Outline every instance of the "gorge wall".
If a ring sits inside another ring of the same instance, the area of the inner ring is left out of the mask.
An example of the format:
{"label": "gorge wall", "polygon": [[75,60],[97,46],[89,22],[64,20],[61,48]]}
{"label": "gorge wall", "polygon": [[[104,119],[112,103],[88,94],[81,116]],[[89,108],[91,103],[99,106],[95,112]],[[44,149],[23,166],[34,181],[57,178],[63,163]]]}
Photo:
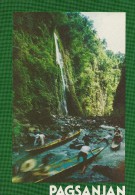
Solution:
{"label": "gorge wall", "polygon": [[[44,125],[52,123],[51,122],[52,115],[63,115],[62,105],[63,97],[63,79],[61,73],[60,67],[57,62],[56,57],[56,45],[54,37],[54,32],[57,36],[58,47],[63,60],[63,73],[66,84],[65,89],[65,98],[68,114],[74,116],[99,116],[110,115],[113,110],[114,97],[116,96],[116,88],[118,93],[119,89],[117,88],[120,81],[121,73],[121,68],[119,65],[123,59],[121,60],[122,54],[115,54],[111,51],[107,50],[105,40],[100,40],[94,28],[93,23],[79,13],[42,13],[16,13],[14,16],[14,26],[13,49],[13,88],[14,110],[14,118],[22,122],[28,121],[33,124],[40,124]],[[116,98],[114,102],[118,102]]]}

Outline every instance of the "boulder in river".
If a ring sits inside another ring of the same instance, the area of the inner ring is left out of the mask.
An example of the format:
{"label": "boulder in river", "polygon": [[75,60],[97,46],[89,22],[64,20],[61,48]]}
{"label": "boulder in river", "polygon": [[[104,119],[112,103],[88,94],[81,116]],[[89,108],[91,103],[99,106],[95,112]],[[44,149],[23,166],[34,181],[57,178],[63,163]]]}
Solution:
{"label": "boulder in river", "polygon": [[109,178],[114,182],[124,182],[124,176],[125,168],[125,164],[123,161],[122,164],[121,162],[117,168],[112,168],[108,166],[97,165],[93,167],[92,171],[98,172],[99,173]]}

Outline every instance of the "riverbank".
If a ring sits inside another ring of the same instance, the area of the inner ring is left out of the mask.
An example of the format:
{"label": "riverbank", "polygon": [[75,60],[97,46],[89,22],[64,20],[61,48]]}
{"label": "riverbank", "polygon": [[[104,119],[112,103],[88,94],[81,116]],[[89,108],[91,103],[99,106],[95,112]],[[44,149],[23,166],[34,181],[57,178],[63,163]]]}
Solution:
{"label": "riverbank", "polygon": [[[90,136],[89,142],[91,147],[95,147],[95,143],[96,144],[104,137],[110,133],[113,135],[116,123],[113,126],[113,123],[109,117],[96,117],[86,118],[76,117],[66,116],[68,117],[62,116],[58,116],[54,115],[52,118],[53,122],[51,126],[46,126],[45,129],[43,127],[39,128],[38,126],[30,126],[24,125],[24,128],[22,132],[21,137],[19,137],[20,141],[18,141],[18,145],[13,145],[13,154],[12,158],[13,170],[13,175],[16,175],[22,164],[29,159],[33,159],[38,163],[37,168],[42,162],[44,158],[49,165],[54,162],[58,162],[66,158],[70,158],[72,155],[76,155],[79,151],[79,150],[69,148],[72,141],[70,141],[67,143],[50,150],[37,154],[30,154],[24,150],[34,144],[34,139],[32,143],[27,136],[28,133],[38,129],[46,135],[46,139],[55,140],[62,136],[75,131],[82,129],[81,135],[77,137],[80,143],[82,140],[85,134]],[[109,145],[96,159],[93,163],[90,164],[86,170],[85,174],[82,175],[80,170],[74,172],[66,175],[66,177],[61,181],[66,182],[107,182],[111,181],[118,182],[124,182],[124,174],[125,166],[124,168],[125,156],[125,129],[119,127],[123,135],[123,140],[121,144],[120,149],[116,151],[112,151]],[[27,176],[26,181],[27,183]]]}
{"label": "riverbank", "polygon": [[29,134],[34,132],[34,130],[44,133],[46,136],[46,138],[53,139],[57,139],[64,135],[77,130],[82,129],[89,129],[93,131],[98,128],[102,125],[116,126],[116,125],[120,127],[124,127],[124,124],[120,121],[123,121],[123,119],[119,117],[120,118],[116,117],[88,117],[90,118],[83,117],[63,116],[52,115],[52,124],[47,126],[37,125],[32,125],[28,123],[24,124],[21,124],[21,130],[19,134],[15,135],[13,135],[13,151],[15,152],[19,152],[19,150],[23,150],[24,149],[33,143],[34,140],[29,136]]}

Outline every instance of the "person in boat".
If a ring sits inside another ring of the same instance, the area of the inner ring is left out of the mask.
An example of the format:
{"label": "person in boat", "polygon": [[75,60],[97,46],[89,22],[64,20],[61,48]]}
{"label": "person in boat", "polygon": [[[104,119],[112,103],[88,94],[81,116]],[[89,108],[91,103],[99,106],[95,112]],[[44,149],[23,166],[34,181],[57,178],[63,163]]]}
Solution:
{"label": "person in boat", "polygon": [[120,143],[121,142],[123,137],[121,131],[117,128],[119,127],[117,127],[114,132],[114,136],[113,141],[117,141],[115,142]]}
{"label": "person in boat", "polygon": [[116,133],[117,134],[118,131],[119,133],[119,127],[117,125],[114,130],[114,137]]}
{"label": "person in boat", "polygon": [[34,142],[34,146],[37,146],[39,142],[39,134],[34,134],[35,139]]}
{"label": "person in boat", "polygon": [[78,154],[77,158],[78,162],[81,156],[83,158],[83,162],[84,162],[82,170],[82,174],[85,173],[86,167],[87,169],[87,164],[85,163],[87,159],[88,154],[90,151],[93,155],[95,154],[93,154],[88,142],[86,142],[85,145],[82,146]]}
{"label": "person in boat", "polygon": [[45,143],[45,136],[42,132],[41,134],[40,132],[39,137],[41,145],[42,147]]}
{"label": "person in boat", "polygon": [[31,143],[35,146],[38,145],[38,135],[36,134],[38,134],[35,128],[34,131],[32,131],[28,132],[27,139],[29,140],[27,141]]}
{"label": "person in boat", "polygon": [[34,146],[39,145],[43,146],[45,143],[45,135],[42,133],[38,134],[35,136]]}
{"label": "person in boat", "polygon": [[90,142],[90,138],[91,138],[89,135],[85,134],[85,135],[82,139],[85,143],[89,143]]}
{"label": "person in boat", "polygon": [[113,139],[112,133],[109,133],[109,134],[102,138],[101,139],[99,143],[98,141],[98,144],[103,141],[105,141],[108,145],[109,143],[109,141]]}

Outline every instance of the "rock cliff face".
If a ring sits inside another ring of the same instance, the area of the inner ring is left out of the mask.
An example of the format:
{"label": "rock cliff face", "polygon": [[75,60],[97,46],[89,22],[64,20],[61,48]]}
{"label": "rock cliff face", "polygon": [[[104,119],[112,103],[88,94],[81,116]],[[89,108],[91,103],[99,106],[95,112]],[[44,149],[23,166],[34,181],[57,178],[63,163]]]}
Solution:
{"label": "rock cliff face", "polygon": [[[118,84],[120,79],[121,71],[118,65],[120,62],[120,58],[111,52],[106,50],[101,40],[97,36],[93,26],[92,22],[78,13],[18,13],[14,15],[13,62],[13,79],[14,111],[15,118],[23,123],[26,119],[31,122],[29,123],[46,125],[51,123],[51,114],[62,115],[66,114],[78,116],[96,116],[109,115],[113,110],[113,103],[115,92],[114,111],[119,107],[123,108],[123,104],[120,97],[124,93],[123,88],[124,76],[119,85]],[[54,32],[57,36],[57,49],[59,49],[60,61],[62,60],[62,65],[61,69],[56,55],[56,41],[54,37]],[[63,111],[63,107],[67,107]]]}
{"label": "rock cliff face", "polygon": [[113,107],[113,116],[118,119],[116,119],[118,124],[123,127],[125,126],[125,65],[123,65],[122,72],[121,76],[120,81],[117,88],[116,93],[114,100]]}

